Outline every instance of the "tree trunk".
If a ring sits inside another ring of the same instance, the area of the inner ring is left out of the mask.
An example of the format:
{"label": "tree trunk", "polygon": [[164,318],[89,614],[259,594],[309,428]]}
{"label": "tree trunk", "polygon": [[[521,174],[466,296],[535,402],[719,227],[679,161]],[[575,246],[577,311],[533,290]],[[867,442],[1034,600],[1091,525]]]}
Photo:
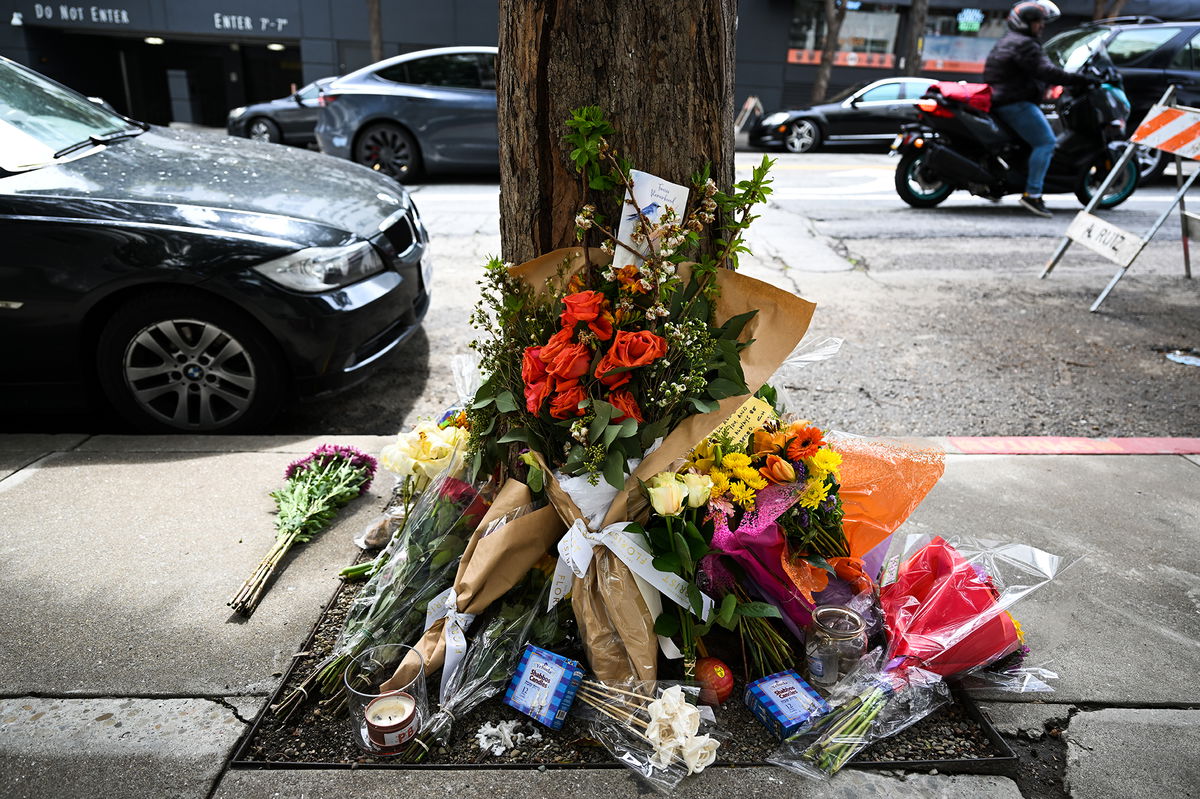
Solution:
{"label": "tree trunk", "polygon": [[929,0],[913,0],[909,15],[908,40],[905,52],[905,63],[901,74],[908,76],[915,76],[919,74],[923,61],[923,48],[925,29],[928,13]]}
{"label": "tree trunk", "polygon": [[587,198],[562,141],[571,109],[598,105],[617,130],[611,142],[636,168],[687,186],[691,175],[710,162],[717,185],[727,190],[733,179],[733,83],[736,0],[683,0],[670,4],[623,0],[596,3],[579,0],[501,0],[497,96],[500,146],[500,212],[503,259],[519,263],[552,249],[576,244],[574,218]]}
{"label": "tree trunk", "polygon": [[381,0],[367,0],[369,33],[371,56],[372,62],[377,62],[383,59],[381,8]]}
{"label": "tree trunk", "polygon": [[838,41],[842,24],[847,10],[845,0],[824,0],[824,15],[826,28],[821,58],[814,84],[812,94],[812,103],[817,104],[824,101],[827,93],[835,57],[838,50]]}
{"label": "tree trunk", "polygon": [[1128,0],[1094,0],[1094,7],[1093,20],[1099,20],[1119,16],[1126,4]]}

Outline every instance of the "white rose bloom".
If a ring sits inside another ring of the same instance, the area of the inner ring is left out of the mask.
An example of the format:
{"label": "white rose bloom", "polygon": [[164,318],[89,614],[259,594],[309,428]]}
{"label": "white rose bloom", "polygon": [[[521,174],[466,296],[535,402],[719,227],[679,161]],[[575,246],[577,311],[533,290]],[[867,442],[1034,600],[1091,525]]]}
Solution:
{"label": "white rose bloom", "polygon": [[677,750],[677,740],[671,739],[670,745],[656,746],[655,751],[650,760],[651,765],[657,768],[665,770],[670,767],[675,758]]}
{"label": "white rose bloom", "polygon": [[665,743],[670,741],[676,737],[675,731],[675,727],[670,718],[660,718],[662,719],[653,720],[648,724],[644,734],[646,738],[658,748]]}
{"label": "white rose bloom", "polygon": [[685,704],[677,713],[674,720],[674,726],[681,736],[688,737],[695,736],[699,730],[700,720],[700,712],[698,708],[689,704]]}
{"label": "white rose bloom", "polygon": [[707,735],[697,735],[684,742],[680,752],[688,768],[688,774],[698,773],[715,761],[720,742]]}

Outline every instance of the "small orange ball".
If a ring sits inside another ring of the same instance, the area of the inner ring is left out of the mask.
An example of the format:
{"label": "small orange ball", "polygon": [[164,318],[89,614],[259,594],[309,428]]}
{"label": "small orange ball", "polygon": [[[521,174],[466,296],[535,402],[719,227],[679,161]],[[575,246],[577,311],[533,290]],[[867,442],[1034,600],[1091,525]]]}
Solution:
{"label": "small orange ball", "polygon": [[696,664],[696,677],[701,686],[700,701],[712,705],[723,704],[730,696],[734,687],[734,681],[731,669],[722,661],[713,657],[701,657]]}

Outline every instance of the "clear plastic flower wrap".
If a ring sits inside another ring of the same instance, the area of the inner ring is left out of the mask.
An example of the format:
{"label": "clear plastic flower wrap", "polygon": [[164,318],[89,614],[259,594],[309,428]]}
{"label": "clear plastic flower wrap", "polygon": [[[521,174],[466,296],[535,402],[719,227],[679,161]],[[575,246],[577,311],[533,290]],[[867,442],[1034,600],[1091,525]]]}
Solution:
{"label": "clear plastic flower wrap", "polygon": [[445,745],[450,741],[454,722],[490,698],[502,692],[512,676],[527,641],[544,648],[556,645],[564,635],[562,612],[558,609],[547,613],[545,608],[554,561],[547,556],[530,570],[525,580],[505,595],[494,612],[472,640],[465,655],[444,683],[444,695],[439,708],[425,723],[404,756],[409,763],[422,761],[434,746]]}
{"label": "clear plastic flower wrap", "polygon": [[662,682],[628,681],[610,684],[586,678],[578,690],[572,712],[588,720],[589,733],[620,762],[659,792],[671,792],[687,776],[700,772],[715,761],[720,744],[711,709],[697,705],[700,687]]}
{"label": "clear plastic flower wrap", "polygon": [[422,631],[427,603],[447,587],[468,539],[485,510],[494,487],[486,481],[473,486],[447,474],[435,478],[413,507],[407,520],[377,559],[382,564],[353,599],[331,654],[287,697],[275,707],[276,713],[287,716],[318,692],[338,707],[343,688],[342,674],[351,657],[367,648],[387,643],[406,643]]}
{"label": "clear plastic flower wrap", "polygon": [[943,704],[949,694],[944,679],[978,671],[1017,651],[1022,646],[1020,628],[1009,612],[1011,606],[1054,578],[1060,572],[1061,558],[1030,546],[961,538],[957,549],[941,537],[910,536],[900,554],[903,560],[893,581],[886,580],[879,597],[889,641],[882,670],[855,681],[856,694],[814,725],[807,736],[787,741],[768,761],[795,772],[817,778],[829,777],[866,746],[910,725]]}

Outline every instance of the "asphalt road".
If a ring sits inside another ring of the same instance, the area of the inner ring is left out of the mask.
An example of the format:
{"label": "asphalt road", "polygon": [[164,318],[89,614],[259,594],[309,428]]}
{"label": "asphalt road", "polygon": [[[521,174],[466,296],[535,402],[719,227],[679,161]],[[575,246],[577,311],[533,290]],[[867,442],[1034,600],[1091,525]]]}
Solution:
{"label": "asphalt road", "polygon": [[[1200,280],[1185,280],[1177,216],[1172,216],[1097,314],[1087,310],[1116,267],[1076,245],[1046,280],[1037,276],[1080,205],[1072,195],[1047,196],[1054,219],[1033,218],[1009,198],[997,204],[961,193],[932,211],[911,209],[898,198],[892,185],[895,161],[880,153],[842,152],[776,156],[774,194],[750,233],[755,256],[745,259],[743,270],[818,302],[810,335],[844,338],[839,356],[804,370],[779,374],[799,411],[832,427],[855,433],[897,435],[1200,435],[1200,368],[1168,360],[1170,352],[1200,354]],[[500,251],[497,181],[488,179],[443,181],[411,187],[430,234],[435,267],[432,305],[422,331],[389,358],[368,382],[336,398],[287,409],[267,432],[285,434],[392,433],[456,401],[450,362],[476,334],[467,323],[484,261]],[[1141,234],[1166,207],[1174,191],[1171,171],[1162,183],[1140,189],[1127,203],[1103,215],[1112,223]],[[36,428],[96,432],[113,429],[111,420],[74,416],[38,420]],[[736,158],[741,173],[763,155],[743,151]],[[1200,211],[1200,190],[1191,199]]]}

